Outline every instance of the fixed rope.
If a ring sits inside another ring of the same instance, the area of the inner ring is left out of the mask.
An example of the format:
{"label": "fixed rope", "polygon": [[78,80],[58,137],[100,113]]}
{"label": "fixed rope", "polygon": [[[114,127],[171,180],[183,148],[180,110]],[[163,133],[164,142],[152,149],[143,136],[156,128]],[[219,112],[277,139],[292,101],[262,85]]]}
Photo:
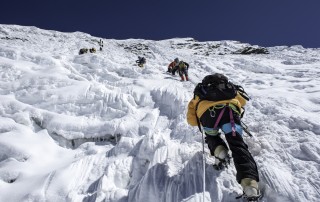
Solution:
{"label": "fixed rope", "polygon": [[202,152],[203,168],[203,200],[201,201],[205,202],[205,182],[206,184],[205,175],[206,171],[205,169],[206,161],[205,157],[204,142],[204,130],[200,131],[202,132]]}

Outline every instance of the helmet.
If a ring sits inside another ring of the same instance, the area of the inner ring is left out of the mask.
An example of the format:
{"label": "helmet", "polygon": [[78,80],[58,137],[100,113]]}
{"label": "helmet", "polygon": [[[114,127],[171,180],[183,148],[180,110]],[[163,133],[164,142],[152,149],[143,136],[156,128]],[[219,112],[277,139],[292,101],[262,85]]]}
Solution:
{"label": "helmet", "polygon": [[179,63],[179,59],[177,57],[176,59],[175,57],[174,62]]}

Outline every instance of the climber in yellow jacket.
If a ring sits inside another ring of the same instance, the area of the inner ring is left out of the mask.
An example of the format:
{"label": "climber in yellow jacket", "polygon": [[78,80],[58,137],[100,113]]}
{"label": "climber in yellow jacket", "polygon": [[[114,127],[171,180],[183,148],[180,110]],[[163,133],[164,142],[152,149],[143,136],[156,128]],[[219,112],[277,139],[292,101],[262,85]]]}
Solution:
{"label": "climber in yellow jacket", "polygon": [[[231,151],[232,157],[237,171],[236,178],[243,188],[244,196],[253,200],[259,198],[261,195],[258,187],[259,177],[257,166],[242,136],[241,118],[243,114],[243,107],[249,98],[241,86],[237,86],[230,82],[226,76],[217,73],[215,74],[206,76],[196,87],[194,91],[194,98],[188,103],[187,122],[192,126],[199,126],[199,129],[204,131],[205,135],[205,141],[208,145],[211,155],[215,157],[215,163],[214,168],[218,170],[225,168],[230,163],[229,148]],[[221,137],[220,129],[222,130],[228,143],[229,147]]]}

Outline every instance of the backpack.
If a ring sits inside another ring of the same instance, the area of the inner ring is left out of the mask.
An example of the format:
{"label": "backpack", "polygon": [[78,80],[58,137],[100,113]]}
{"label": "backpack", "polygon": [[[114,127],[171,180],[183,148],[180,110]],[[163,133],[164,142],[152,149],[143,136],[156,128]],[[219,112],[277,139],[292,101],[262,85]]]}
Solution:
{"label": "backpack", "polygon": [[186,69],[186,65],[185,62],[181,61],[178,63],[178,65],[180,70],[184,69],[185,67]]}
{"label": "backpack", "polygon": [[[197,84],[194,91],[194,99],[196,95],[197,96],[198,96],[200,100],[196,105],[195,110],[197,111],[199,105],[201,101],[205,100],[212,101],[216,101],[227,100],[232,99],[236,97],[238,92],[245,100],[249,101],[249,97],[247,93],[245,92],[242,86],[236,85],[229,81],[227,77],[221,74],[217,73],[214,73],[216,74],[206,76],[202,81],[202,82]],[[197,121],[200,132],[201,130],[199,117],[197,117]],[[244,113],[244,110],[240,116],[242,117]]]}
{"label": "backpack", "polygon": [[[228,81],[227,77],[221,74],[216,73],[216,74],[206,76],[202,81],[202,83],[197,84],[197,85],[194,91],[194,96],[197,96],[196,95],[202,100],[216,101],[227,100],[232,99],[236,97],[238,91],[241,92],[243,92],[247,95],[242,97],[246,98],[245,99],[249,100],[249,98],[247,94],[246,94],[241,86],[234,85],[232,82]],[[242,90],[240,91],[240,87]]]}

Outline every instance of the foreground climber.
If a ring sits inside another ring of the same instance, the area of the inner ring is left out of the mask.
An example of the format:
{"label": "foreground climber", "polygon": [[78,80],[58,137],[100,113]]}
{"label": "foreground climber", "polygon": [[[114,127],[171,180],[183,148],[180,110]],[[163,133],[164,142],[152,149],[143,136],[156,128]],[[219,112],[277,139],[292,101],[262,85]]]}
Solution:
{"label": "foreground climber", "polygon": [[[228,153],[230,148],[232,155],[237,173],[236,175],[236,179],[242,186],[244,194],[243,196],[249,200],[247,201],[256,201],[260,196],[260,192],[258,187],[259,177],[257,166],[242,136],[241,118],[243,114],[243,107],[249,99],[242,87],[235,85],[228,81],[228,78],[221,74],[216,73],[216,74],[206,76],[196,87],[194,91],[194,98],[189,102],[187,116],[188,123],[193,126],[198,126],[201,131],[201,125],[205,135],[205,141],[209,148],[211,155],[215,157],[215,163],[214,168],[218,170],[222,169],[230,163],[230,157]],[[229,150],[226,143],[220,136],[220,129],[222,130],[229,145]]]}

